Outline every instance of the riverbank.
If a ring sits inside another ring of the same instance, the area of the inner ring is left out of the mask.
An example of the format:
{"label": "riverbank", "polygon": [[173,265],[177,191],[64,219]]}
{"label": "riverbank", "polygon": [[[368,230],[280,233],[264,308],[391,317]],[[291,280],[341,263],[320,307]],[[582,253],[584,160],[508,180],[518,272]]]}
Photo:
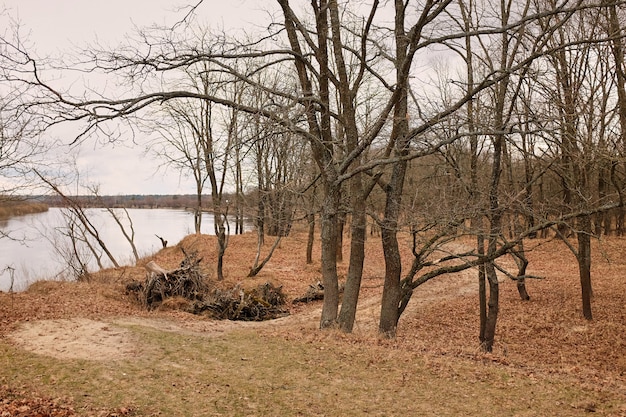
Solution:
{"label": "riverbank", "polygon": [[0,219],[7,219],[12,217],[45,212],[48,211],[48,205],[47,204],[24,201],[0,201]]}
{"label": "riverbank", "polygon": [[[71,252],[62,252],[67,248],[71,249],[72,241],[63,234],[67,229],[67,220],[61,208],[51,206],[46,212],[12,217],[5,220],[0,219],[0,233],[10,234],[13,239],[0,239],[0,272],[8,266],[12,267],[14,281],[10,281],[8,273],[0,274],[0,291],[8,291],[10,287],[15,291],[21,291],[36,280],[47,279],[73,278],[73,271],[68,269],[68,260],[64,255]],[[173,245],[194,231],[194,214],[181,209],[141,209],[127,208],[125,213],[119,212],[129,231],[127,214],[132,220],[133,240],[139,256],[148,256],[163,247],[158,235]],[[97,226],[100,239],[120,266],[134,264],[134,256],[130,244],[113,218],[107,211],[102,209],[88,208],[85,213],[93,224]],[[205,213],[202,224],[202,232],[206,234],[214,234],[213,216]],[[94,257],[87,256],[85,251],[84,261],[91,272],[100,268]],[[107,257],[102,259],[103,267],[112,266],[111,260]],[[252,230],[253,225],[250,221],[244,225],[244,230]]]}

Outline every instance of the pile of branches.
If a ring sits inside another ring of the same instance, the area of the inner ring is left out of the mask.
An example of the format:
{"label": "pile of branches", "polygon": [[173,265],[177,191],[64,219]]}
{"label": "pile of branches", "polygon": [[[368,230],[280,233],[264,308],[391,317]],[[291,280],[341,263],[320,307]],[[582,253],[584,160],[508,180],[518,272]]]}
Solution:
{"label": "pile of branches", "polygon": [[153,309],[160,305],[165,299],[173,297],[182,297],[189,300],[202,300],[209,289],[199,264],[203,259],[198,257],[196,252],[187,253],[183,250],[185,257],[178,268],[170,271],[165,270],[153,261],[149,262],[145,267],[148,271],[147,279],[144,283],[133,282],[127,285],[127,293],[134,292],[141,303],[149,309]]}
{"label": "pile of branches", "polygon": [[244,290],[239,285],[227,290],[216,289],[206,296],[204,300],[195,302],[192,307],[194,314],[205,314],[216,319],[224,319],[246,321],[260,321],[272,319],[285,316],[289,314],[285,306],[286,304],[285,297],[282,291],[282,287],[276,287],[270,283],[265,283],[252,290]]}
{"label": "pile of branches", "polygon": [[319,281],[314,284],[310,284],[307,290],[301,297],[295,298],[292,302],[293,304],[300,303],[307,303],[318,300],[322,300],[324,296],[324,285]]}
{"label": "pile of branches", "polygon": [[[307,303],[319,300],[323,300],[324,296],[324,285],[319,281],[313,284],[310,284],[306,292],[300,297],[295,298],[292,302],[293,304],[300,303]],[[345,288],[345,284],[341,283],[339,287],[339,294],[343,293]]]}
{"label": "pile of branches", "polygon": [[230,289],[225,290],[217,288],[210,291],[205,277],[200,268],[201,258],[194,252],[188,254],[183,250],[185,257],[178,268],[170,271],[165,270],[153,261],[144,266],[149,271],[146,280],[142,283],[134,281],[125,286],[127,294],[133,294],[149,310],[154,309],[163,303],[168,298],[181,297],[190,301],[184,308],[188,312],[207,315],[212,318],[247,321],[260,321],[272,319],[288,315],[285,298],[281,287],[276,287],[270,283],[263,284],[252,290],[244,290],[238,285]]}

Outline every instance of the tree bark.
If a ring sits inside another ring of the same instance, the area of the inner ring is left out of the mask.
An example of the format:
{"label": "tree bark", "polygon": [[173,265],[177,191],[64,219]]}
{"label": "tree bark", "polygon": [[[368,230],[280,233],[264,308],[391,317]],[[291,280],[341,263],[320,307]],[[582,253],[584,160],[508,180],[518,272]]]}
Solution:
{"label": "tree bark", "polygon": [[308,236],[307,240],[306,259],[306,264],[312,264],[313,260],[312,255],[315,236],[315,214],[310,211],[307,215],[308,227]]}
{"label": "tree bark", "polygon": [[579,269],[580,280],[581,286],[583,315],[586,320],[593,320],[591,302],[592,294],[591,271],[591,220],[589,215],[584,215],[579,218],[577,230],[578,250],[577,258]]}
{"label": "tree bark", "polygon": [[484,352],[492,352],[495,339],[495,335],[498,315],[499,311],[499,285],[495,268],[492,262],[488,262],[485,266],[487,281],[489,285],[489,293],[487,317],[486,318],[484,334],[484,340],[482,341],[481,348]]}
{"label": "tree bark", "polygon": [[221,214],[221,207],[217,205],[214,209],[214,214],[215,230],[217,241],[218,254],[217,261],[216,269],[217,273],[217,280],[221,282],[224,278],[223,267],[223,262],[224,256],[227,246],[226,219],[226,215]]}
{"label": "tree bark", "polygon": [[337,252],[336,248],[337,244],[337,213],[340,199],[338,190],[327,186],[326,199],[321,215],[321,266],[324,289],[324,296],[321,319],[320,320],[320,329],[334,327],[337,322],[339,299],[339,291],[337,275]]}
{"label": "tree bark", "polygon": [[338,262],[343,262],[343,249],[344,231],[346,220],[346,214],[344,210],[339,210],[337,217],[337,244],[336,249],[337,253],[336,257]]}
{"label": "tree bark", "polygon": [[[365,254],[366,214],[365,208],[367,196],[374,185],[364,190],[362,174],[357,172],[349,181],[349,201],[351,217],[350,228],[350,242],[349,263],[341,308],[338,318],[339,328],[345,332],[351,332],[354,325],[362,277]],[[354,81],[354,90],[351,85],[348,66],[344,59],[344,47],[342,39],[342,30],[339,9],[337,0],[328,0],[333,55],[339,79],[338,89],[341,114],[340,132],[345,140],[344,161],[350,155],[357,153],[359,146],[359,132],[355,107],[355,92],[360,82]],[[340,262],[343,258],[343,233],[347,214],[344,208],[340,213],[338,236],[337,256]],[[349,165],[350,169],[358,170],[361,164],[360,155],[352,158]],[[370,17],[375,13],[378,6],[375,2],[371,7]],[[368,26],[367,24],[361,39],[364,43]]]}
{"label": "tree bark", "polygon": [[[618,112],[620,128],[620,142],[616,149],[623,165],[624,147],[626,143],[626,75],[624,58],[623,32],[615,4],[609,4],[609,35],[611,39],[611,48],[614,58],[616,85],[618,100]],[[624,206],[620,205],[616,210],[616,233],[620,236],[624,236],[624,219],[626,215]],[[613,182],[619,190],[620,200],[624,182],[623,178],[618,179],[613,175]]]}
{"label": "tree bark", "polygon": [[[362,186],[356,184],[353,191],[361,193],[354,198],[355,202],[352,207],[356,210],[352,213],[351,226],[350,259],[339,319],[340,328],[345,332],[350,332],[353,330],[362,278],[365,255],[366,225],[365,200],[362,198]],[[353,178],[353,181],[360,182],[360,178]]]}
{"label": "tree bark", "polygon": [[197,183],[196,202],[196,207],[194,211],[194,224],[195,234],[199,235],[201,233],[202,211],[202,195],[203,185],[199,182]]}
{"label": "tree bark", "polygon": [[[385,273],[379,327],[379,332],[383,335],[390,338],[395,337],[399,318],[399,310],[401,298],[401,292],[400,283],[402,267],[397,237],[399,217],[407,165],[407,160],[400,160],[394,164],[389,182],[385,188],[386,197],[384,217],[381,228],[381,234],[385,263]],[[395,152],[398,156],[406,155],[408,151],[408,95],[406,74],[402,73],[402,68],[407,58],[407,50],[409,43],[404,27],[406,6],[402,0],[395,0],[395,25],[394,29],[396,45],[396,76],[399,81],[396,88],[400,90],[399,98],[394,108],[391,140],[394,144]]]}
{"label": "tree bark", "polygon": [[276,238],[267,256],[259,263],[261,249],[261,245],[262,244],[258,243],[257,248],[257,253],[254,264],[251,268],[250,272],[248,273],[247,277],[253,277],[257,275],[267,263],[271,258],[275,250],[278,246],[282,238],[279,234]]}
{"label": "tree bark", "polygon": [[[479,341],[481,345],[485,342],[485,334],[487,323],[487,314],[488,316],[487,307],[486,272],[486,265],[479,265],[477,277],[478,279],[478,290],[479,312]],[[484,236],[480,234],[477,237],[477,251],[479,255],[485,255],[485,249]],[[482,223],[480,227],[482,231]]]}
{"label": "tree bark", "polygon": [[330,119],[329,90],[329,75],[327,48],[328,42],[327,1],[312,2],[315,14],[318,42],[315,57],[320,68],[317,76],[319,92],[319,101],[314,100],[313,84],[307,71],[307,62],[299,42],[298,31],[293,12],[288,0],[278,0],[283,12],[286,33],[291,47],[295,54],[294,62],[302,92],[305,113],[310,135],[309,142],[314,160],[320,171],[323,187],[323,204],[321,212],[321,271],[325,292],[319,328],[333,327],[337,323],[338,302],[338,285],[336,251],[337,212],[339,208],[340,192],[333,155],[333,142]]}

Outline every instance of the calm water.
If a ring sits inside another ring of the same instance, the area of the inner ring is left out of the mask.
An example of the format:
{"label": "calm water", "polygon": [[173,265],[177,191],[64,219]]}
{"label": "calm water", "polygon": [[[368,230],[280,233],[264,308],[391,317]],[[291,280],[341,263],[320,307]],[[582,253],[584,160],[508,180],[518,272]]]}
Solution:
{"label": "calm water", "polygon": [[[69,240],[61,234],[65,229],[65,222],[60,208],[51,208],[48,212],[16,217],[0,222],[0,231],[10,234],[15,240],[0,237],[0,291],[8,291],[11,287],[15,291],[23,290],[29,284],[39,279],[64,279],[64,262],[54,247],[68,248]],[[184,237],[194,232],[193,213],[182,210],[164,209],[128,209],[135,232],[134,241],[140,256],[149,255],[159,250],[163,246],[155,234],[161,236],[169,242],[169,246],[175,245]],[[134,264],[134,259],[130,245],[124,237],[118,226],[107,212],[101,209],[88,209],[87,212],[91,221],[96,225],[103,240],[118,262],[127,265]],[[212,213],[203,217],[202,233],[214,234],[212,219]],[[90,270],[97,270],[95,259],[90,265]],[[108,260],[103,257],[104,266],[111,266]],[[13,269],[13,284],[11,278],[11,272],[9,268]],[[119,211],[119,216],[123,218],[123,211]]]}

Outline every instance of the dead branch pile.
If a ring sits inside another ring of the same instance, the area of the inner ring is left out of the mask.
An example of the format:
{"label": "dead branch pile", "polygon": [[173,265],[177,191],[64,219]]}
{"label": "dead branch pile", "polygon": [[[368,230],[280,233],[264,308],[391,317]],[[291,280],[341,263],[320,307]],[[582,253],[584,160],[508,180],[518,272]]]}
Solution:
{"label": "dead branch pile", "polygon": [[[293,304],[300,303],[307,303],[318,300],[322,300],[324,297],[324,285],[319,281],[314,284],[310,284],[307,290],[301,297],[295,298],[292,302]],[[341,283],[339,287],[339,293],[342,294],[345,288],[345,284]]]}
{"label": "dead branch pile", "polygon": [[177,269],[169,271],[165,270],[153,261],[144,266],[149,271],[146,280],[142,283],[134,281],[126,285],[126,293],[133,295],[148,309],[154,309],[167,300],[176,297],[181,297],[192,302],[184,305],[184,310],[196,314],[204,314],[216,319],[223,319],[249,321],[261,321],[289,315],[286,305],[285,296],[282,291],[282,287],[276,287],[270,283],[265,283],[252,290],[244,290],[238,285],[230,289],[225,290],[217,288],[210,291],[205,278],[199,265],[202,259],[197,257],[196,252],[188,254],[183,250],[185,257]]}
{"label": "dead branch pile", "polygon": [[208,287],[203,274],[199,265],[203,258],[198,258],[196,251],[188,254],[183,250],[185,257],[178,268],[170,271],[165,270],[153,261],[149,262],[145,267],[149,272],[145,282],[142,285],[135,282],[127,285],[127,293],[135,291],[140,302],[149,309],[153,309],[162,303],[166,298],[175,297],[183,297],[189,300],[201,300],[208,291]]}
{"label": "dead branch pile", "polygon": [[206,314],[215,319],[223,319],[247,321],[260,321],[272,319],[288,315],[288,311],[285,307],[285,297],[282,291],[282,287],[276,287],[269,283],[265,283],[252,290],[244,290],[239,285],[227,290],[216,289],[206,296],[204,300],[195,302],[192,308],[194,314]]}
{"label": "dead branch pile", "polygon": [[300,297],[296,298],[292,301],[293,304],[300,303],[306,303],[317,300],[322,300],[324,296],[324,287],[322,283],[318,281],[318,282],[314,284],[310,284],[305,294]]}

